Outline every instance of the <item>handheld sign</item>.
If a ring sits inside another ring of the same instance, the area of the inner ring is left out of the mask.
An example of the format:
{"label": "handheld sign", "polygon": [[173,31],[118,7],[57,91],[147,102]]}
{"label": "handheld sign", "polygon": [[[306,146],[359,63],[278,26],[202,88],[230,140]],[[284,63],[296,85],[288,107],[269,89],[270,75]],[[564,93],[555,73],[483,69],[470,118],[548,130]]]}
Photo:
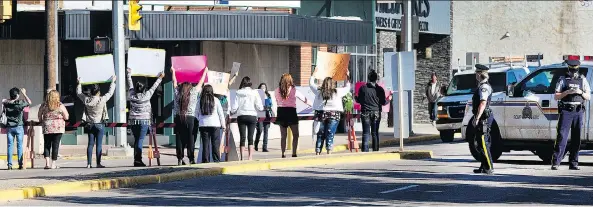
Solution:
{"label": "handheld sign", "polygon": [[132,76],[157,77],[160,72],[163,72],[165,64],[166,51],[162,49],[142,48],[129,48],[127,61],[128,67],[132,69]]}
{"label": "handheld sign", "polygon": [[110,53],[105,55],[97,55],[91,56],[79,57],[75,59],[78,76],[81,78],[81,85],[86,85],[91,84],[111,82],[111,78],[115,73],[113,57]]}
{"label": "handheld sign", "polygon": [[232,75],[238,75],[241,64],[242,63],[234,62],[233,61],[233,65],[231,71],[230,75],[231,74]]}
{"label": "handheld sign", "polygon": [[318,51],[317,56],[316,68],[313,75],[316,78],[322,80],[327,77],[332,77],[334,81],[340,81],[347,80],[348,68],[349,63],[350,59],[350,54],[333,53],[327,52]]}
{"label": "handheld sign", "polygon": [[[207,65],[207,56],[175,56],[171,58],[173,68],[175,68],[177,81],[180,83],[186,82],[193,83],[198,83],[202,77],[202,76],[206,75],[204,72]],[[204,81],[206,82],[208,81],[207,76]]]}
{"label": "handheld sign", "polygon": [[213,87],[214,94],[223,95],[227,95],[229,90],[228,86],[230,79],[230,74],[228,73],[219,72],[215,71],[208,71],[207,76],[208,81],[206,81],[207,83]]}

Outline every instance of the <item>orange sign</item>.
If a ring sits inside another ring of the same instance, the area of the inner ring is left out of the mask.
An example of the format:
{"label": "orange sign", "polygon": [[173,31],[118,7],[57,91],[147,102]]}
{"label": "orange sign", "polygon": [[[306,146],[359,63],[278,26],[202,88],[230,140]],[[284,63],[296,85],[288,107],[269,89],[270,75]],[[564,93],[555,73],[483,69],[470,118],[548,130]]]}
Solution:
{"label": "orange sign", "polygon": [[350,54],[338,53],[334,53],[318,51],[317,56],[316,68],[313,76],[318,79],[323,79],[327,77],[332,77],[336,81],[342,81],[348,79],[348,69],[350,58]]}

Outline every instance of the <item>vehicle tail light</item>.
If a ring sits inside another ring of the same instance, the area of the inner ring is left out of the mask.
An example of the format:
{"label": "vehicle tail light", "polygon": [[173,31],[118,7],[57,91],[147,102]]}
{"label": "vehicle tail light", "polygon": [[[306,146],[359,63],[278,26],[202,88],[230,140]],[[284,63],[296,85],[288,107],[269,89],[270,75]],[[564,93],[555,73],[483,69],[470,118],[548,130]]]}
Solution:
{"label": "vehicle tail light", "polygon": [[563,60],[580,60],[580,56],[578,55],[564,55],[563,58]]}

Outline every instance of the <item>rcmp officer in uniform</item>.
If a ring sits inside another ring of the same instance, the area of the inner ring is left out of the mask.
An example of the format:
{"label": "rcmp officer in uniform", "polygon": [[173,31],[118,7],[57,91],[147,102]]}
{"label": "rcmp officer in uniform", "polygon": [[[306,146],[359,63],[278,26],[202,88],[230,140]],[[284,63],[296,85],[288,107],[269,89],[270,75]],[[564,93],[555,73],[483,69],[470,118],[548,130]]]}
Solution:
{"label": "rcmp officer in uniform", "polygon": [[472,124],[476,130],[475,136],[477,143],[476,147],[481,156],[480,155],[481,167],[473,171],[475,173],[493,174],[493,170],[492,159],[490,151],[491,141],[491,137],[490,132],[493,121],[493,117],[490,108],[491,97],[493,91],[491,86],[488,81],[489,78],[488,73],[488,67],[480,64],[475,64],[476,72],[476,78],[478,82],[478,87],[472,98],[472,111],[474,115]]}
{"label": "rcmp officer in uniform", "polygon": [[579,74],[579,68],[580,62],[577,60],[567,60],[568,70],[566,76],[561,76],[559,79],[555,89],[555,99],[559,101],[558,107],[560,115],[557,127],[557,138],[554,147],[554,152],[551,170],[557,170],[563,159],[566,152],[569,131],[571,131],[570,141],[571,141],[568,151],[570,152],[569,159],[570,165],[569,170],[579,170],[578,163],[578,159],[581,141],[580,136],[584,106],[584,101],[590,99],[590,87],[585,77]]}

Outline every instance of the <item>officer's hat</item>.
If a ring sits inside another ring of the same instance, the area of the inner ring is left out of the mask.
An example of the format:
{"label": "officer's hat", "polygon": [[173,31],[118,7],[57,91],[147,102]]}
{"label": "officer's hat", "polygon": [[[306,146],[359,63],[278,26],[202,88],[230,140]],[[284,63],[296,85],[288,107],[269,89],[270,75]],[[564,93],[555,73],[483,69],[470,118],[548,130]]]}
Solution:
{"label": "officer's hat", "polygon": [[490,69],[486,66],[481,64],[476,64],[475,67],[476,68],[476,72],[486,72]]}
{"label": "officer's hat", "polygon": [[572,68],[576,68],[577,67],[580,65],[580,61],[578,60],[566,60],[567,65]]}

